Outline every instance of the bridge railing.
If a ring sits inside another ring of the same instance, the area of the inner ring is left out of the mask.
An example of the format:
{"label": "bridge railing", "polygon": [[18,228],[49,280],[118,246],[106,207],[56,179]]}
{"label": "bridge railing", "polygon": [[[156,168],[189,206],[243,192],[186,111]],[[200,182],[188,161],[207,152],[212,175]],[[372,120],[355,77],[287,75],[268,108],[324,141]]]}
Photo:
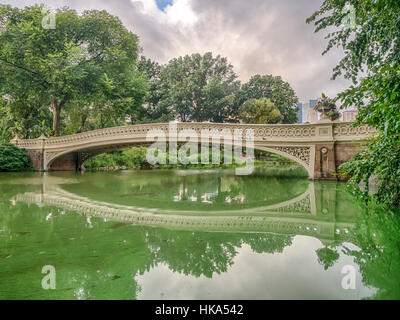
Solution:
{"label": "bridge railing", "polygon": [[[219,130],[228,129],[232,131],[236,129],[243,130],[244,136],[246,128],[254,130],[255,141],[273,141],[300,142],[364,140],[372,136],[376,129],[364,125],[362,126],[353,127],[352,123],[340,122],[309,124],[289,124],[267,125],[241,124],[197,123],[185,122],[187,123],[177,123],[177,131],[188,129],[194,130],[200,138],[201,130]],[[10,142],[21,148],[30,149],[50,149],[66,147],[98,141],[103,141],[128,138],[140,141],[145,141],[148,132],[155,129],[162,130],[168,137],[169,123],[155,123],[153,124],[145,124],[107,128],[70,135],[50,138],[41,137],[37,139],[14,139]]]}

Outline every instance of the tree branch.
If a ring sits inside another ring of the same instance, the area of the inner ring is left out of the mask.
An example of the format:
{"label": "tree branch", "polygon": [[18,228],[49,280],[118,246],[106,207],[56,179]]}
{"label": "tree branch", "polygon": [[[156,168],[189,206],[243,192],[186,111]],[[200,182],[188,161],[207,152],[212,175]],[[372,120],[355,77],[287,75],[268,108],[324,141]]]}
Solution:
{"label": "tree branch", "polygon": [[7,64],[12,67],[15,68],[22,70],[31,74],[32,75],[36,76],[36,77],[40,78],[39,80],[45,83],[47,86],[48,88],[50,85],[50,83],[43,79],[40,74],[34,71],[28,69],[22,66],[17,65],[6,60],[2,58],[0,58],[0,61]]}

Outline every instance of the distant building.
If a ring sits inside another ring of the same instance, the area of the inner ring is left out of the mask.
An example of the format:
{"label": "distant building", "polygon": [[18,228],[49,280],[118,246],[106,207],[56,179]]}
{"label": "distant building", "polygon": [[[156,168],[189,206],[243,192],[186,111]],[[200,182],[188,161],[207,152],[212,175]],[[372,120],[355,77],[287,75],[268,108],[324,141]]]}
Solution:
{"label": "distant building", "polygon": [[307,122],[311,123],[315,123],[318,122],[319,118],[318,115],[318,111],[314,110],[313,108],[309,108],[307,116]]}
{"label": "distant building", "polygon": [[297,102],[298,112],[298,122],[299,124],[303,123],[303,115],[302,117],[303,111],[303,104],[299,102],[298,104]]}
{"label": "distant building", "polygon": [[309,107],[307,103],[303,104],[302,105],[302,123],[305,123],[307,120],[307,116]]}
{"label": "distant building", "polygon": [[314,99],[310,99],[308,103],[298,103],[297,105],[299,109],[298,114],[298,123],[307,123],[305,122],[313,123],[317,122],[319,118],[318,117],[318,112],[312,109],[316,106],[318,100]]}
{"label": "distant building", "polygon": [[[298,123],[315,123],[319,121],[320,117],[320,113],[314,109],[318,102],[318,99],[310,99],[308,103],[303,103],[299,102],[297,105],[298,109]],[[358,114],[358,108],[354,108],[354,109],[342,111],[340,119],[345,122],[350,122],[355,121]]]}
{"label": "distant building", "polygon": [[350,122],[355,121],[358,114],[358,108],[356,108],[352,110],[347,110],[342,112],[343,120],[345,122]]}
{"label": "distant building", "polygon": [[311,101],[310,99],[309,106],[310,108],[314,108],[317,104],[318,100],[314,99],[312,99]]}

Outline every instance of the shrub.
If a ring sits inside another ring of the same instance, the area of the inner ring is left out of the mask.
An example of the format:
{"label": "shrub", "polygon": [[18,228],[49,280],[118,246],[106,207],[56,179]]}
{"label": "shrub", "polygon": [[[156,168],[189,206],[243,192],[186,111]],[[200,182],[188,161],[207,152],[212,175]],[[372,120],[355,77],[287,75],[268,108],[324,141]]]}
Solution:
{"label": "shrub", "polygon": [[130,149],[123,152],[123,158],[126,166],[142,166],[146,164],[147,164],[147,157],[146,159],[147,148],[142,146],[140,147],[134,147]]}
{"label": "shrub", "polygon": [[10,172],[25,171],[29,171],[33,170],[29,157],[28,157],[25,149],[20,149],[13,145],[9,143],[0,143],[0,172]]}

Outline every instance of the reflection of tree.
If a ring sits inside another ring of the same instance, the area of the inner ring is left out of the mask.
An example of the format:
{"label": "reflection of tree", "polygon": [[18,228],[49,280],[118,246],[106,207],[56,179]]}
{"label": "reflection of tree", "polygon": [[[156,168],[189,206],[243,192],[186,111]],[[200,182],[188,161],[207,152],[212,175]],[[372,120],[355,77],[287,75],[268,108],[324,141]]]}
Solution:
{"label": "reflection of tree", "polygon": [[[364,207],[354,228],[351,229],[345,244],[338,240],[335,244],[331,244],[330,247],[337,247],[342,246],[342,252],[346,255],[353,257],[355,263],[359,266],[364,285],[372,287],[377,289],[376,294],[369,299],[400,299],[400,209],[395,209],[391,210],[383,207],[374,207],[366,208]],[[333,250],[328,248],[317,249],[318,260],[324,267],[325,270],[332,266],[339,257],[339,254]],[[347,246],[346,243],[352,243],[351,247]]]}
{"label": "reflection of tree", "polygon": [[359,222],[351,233],[352,242],[358,246],[362,250],[355,250],[345,247],[344,252],[348,255],[353,256],[361,271],[364,284],[379,289],[373,298],[378,299],[400,299],[400,210],[392,210],[381,208],[373,208],[365,211],[361,217]]}
{"label": "reflection of tree", "polygon": [[291,236],[275,234],[247,234],[244,238],[244,242],[248,244],[254,252],[259,253],[283,253],[284,248],[291,245],[293,240]]}
{"label": "reflection of tree", "polygon": [[321,248],[317,250],[316,251],[318,257],[318,261],[324,268],[324,270],[326,270],[334,265],[335,263],[339,258],[339,253],[327,247],[323,248]]}
{"label": "reflection of tree", "polygon": [[238,179],[238,190],[243,190],[247,200],[252,203],[259,203],[261,202],[273,204],[282,201],[289,200],[304,193],[307,189],[309,185],[309,180],[288,179],[283,178],[267,177],[260,172],[257,172],[250,176],[243,176]]}
{"label": "reflection of tree", "polygon": [[222,273],[227,271],[227,268],[233,264],[233,259],[237,253],[236,248],[240,246],[240,240],[237,236],[227,237],[223,234],[219,233],[189,232],[182,232],[160,229],[153,229],[147,233],[146,243],[154,261],[167,263],[170,269],[174,271],[197,276],[203,275],[207,277],[212,277],[213,273]]}
{"label": "reflection of tree", "polygon": [[[8,231],[0,233],[0,258],[12,257],[7,261],[6,266],[1,268],[4,291],[0,293],[0,298],[22,298],[27,291],[38,299],[61,298],[103,299],[112,298],[123,299],[136,297],[139,289],[136,282],[131,280],[137,275],[141,275],[161,263],[166,264],[170,270],[188,275],[209,277],[226,272],[233,263],[239,249],[246,243],[256,252],[281,252],[285,246],[291,244],[291,237],[260,233],[195,232],[171,230],[139,226],[134,227],[94,217],[83,216],[51,206],[40,207],[21,203],[10,205],[9,198],[13,196],[16,189],[0,196],[0,209],[5,209],[0,217],[1,227]],[[49,292],[40,288],[35,291],[37,279],[42,276],[41,267],[48,264],[55,265],[57,272],[57,292]],[[26,191],[26,186],[20,186],[18,192]],[[52,217],[45,220],[51,211]],[[1,296],[5,292],[7,296]]]}
{"label": "reflection of tree", "polygon": [[[166,265],[170,270],[188,275],[210,277],[227,271],[233,264],[240,248],[247,243],[255,253],[272,253],[283,252],[284,248],[292,244],[292,236],[262,233],[182,231],[140,226],[136,227],[92,217],[88,226],[87,217],[72,212],[60,213],[64,210],[49,206],[42,207],[10,202],[16,193],[33,192],[40,194],[43,186],[0,184],[0,259],[0,263],[5,261],[5,267],[1,266],[3,292],[14,292],[16,298],[21,298],[23,292],[36,285],[37,275],[41,275],[41,267],[56,259],[58,293],[64,298],[74,298],[78,289],[83,292],[82,297],[95,299],[112,297],[119,298],[134,298],[138,288],[133,278],[146,272],[161,263]],[[372,209],[360,215],[357,226],[344,235],[336,235],[338,245],[343,238],[362,250],[354,250],[342,243],[343,253],[354,257],[355,263],[359,265],[364,284],[379,289],[373,298],[384,299],[400,298],[400,213],[382,209]],[[184,184],[189,196],[194,192],[198,193],[216,191],[218,195],[214,201],[224,201],[226,196],[234,196],[241,193],[253,200],[269,198],[291,197],[306,190],[309,181],[291,180],[257,177],[237,177],[230,175],[176,177],[169,185],[167,175],[160,175],[155,185],[132,181],[120,183],[110,183],[111,179],[105,179],[110,187],[110,197],[115,194],[158,193],[174,194],[178,186]],[[347,199],[336,196],[335,185],[328,184],[317,193],[324,200],[319,208],[327,208],[334,219],[354,223],[355,215]],[[338,259],[339,253],[331,246],[317,250],[318,261],[327,271]],[[48,291],[41,290],[36,293],[38,298],[51,298]],[[106,187],[100,187],[92,192],[100,190],[99,196],[105,195]],[[70,188],[79,188],[81,184],[74,184]],[[52,219],[45,220],[51,211]],[[90,189],[87,184],[81,188]]]}
{"label": "reflection of tree", "polygon": [[171,270],[189,275],[212,277],[213,273],[219,274],[227,271],[228,267],[232,265],[238,249],[244,244],[250,245],[253,250],[258,253],[267,253],[282,252],[284,248],[292,243],[292,237],[283,235],[248,233],[241,234],[233,233],[183,232],[161,229],[148,229],[146,236],[146,243],[154,261],[167,263]]}

